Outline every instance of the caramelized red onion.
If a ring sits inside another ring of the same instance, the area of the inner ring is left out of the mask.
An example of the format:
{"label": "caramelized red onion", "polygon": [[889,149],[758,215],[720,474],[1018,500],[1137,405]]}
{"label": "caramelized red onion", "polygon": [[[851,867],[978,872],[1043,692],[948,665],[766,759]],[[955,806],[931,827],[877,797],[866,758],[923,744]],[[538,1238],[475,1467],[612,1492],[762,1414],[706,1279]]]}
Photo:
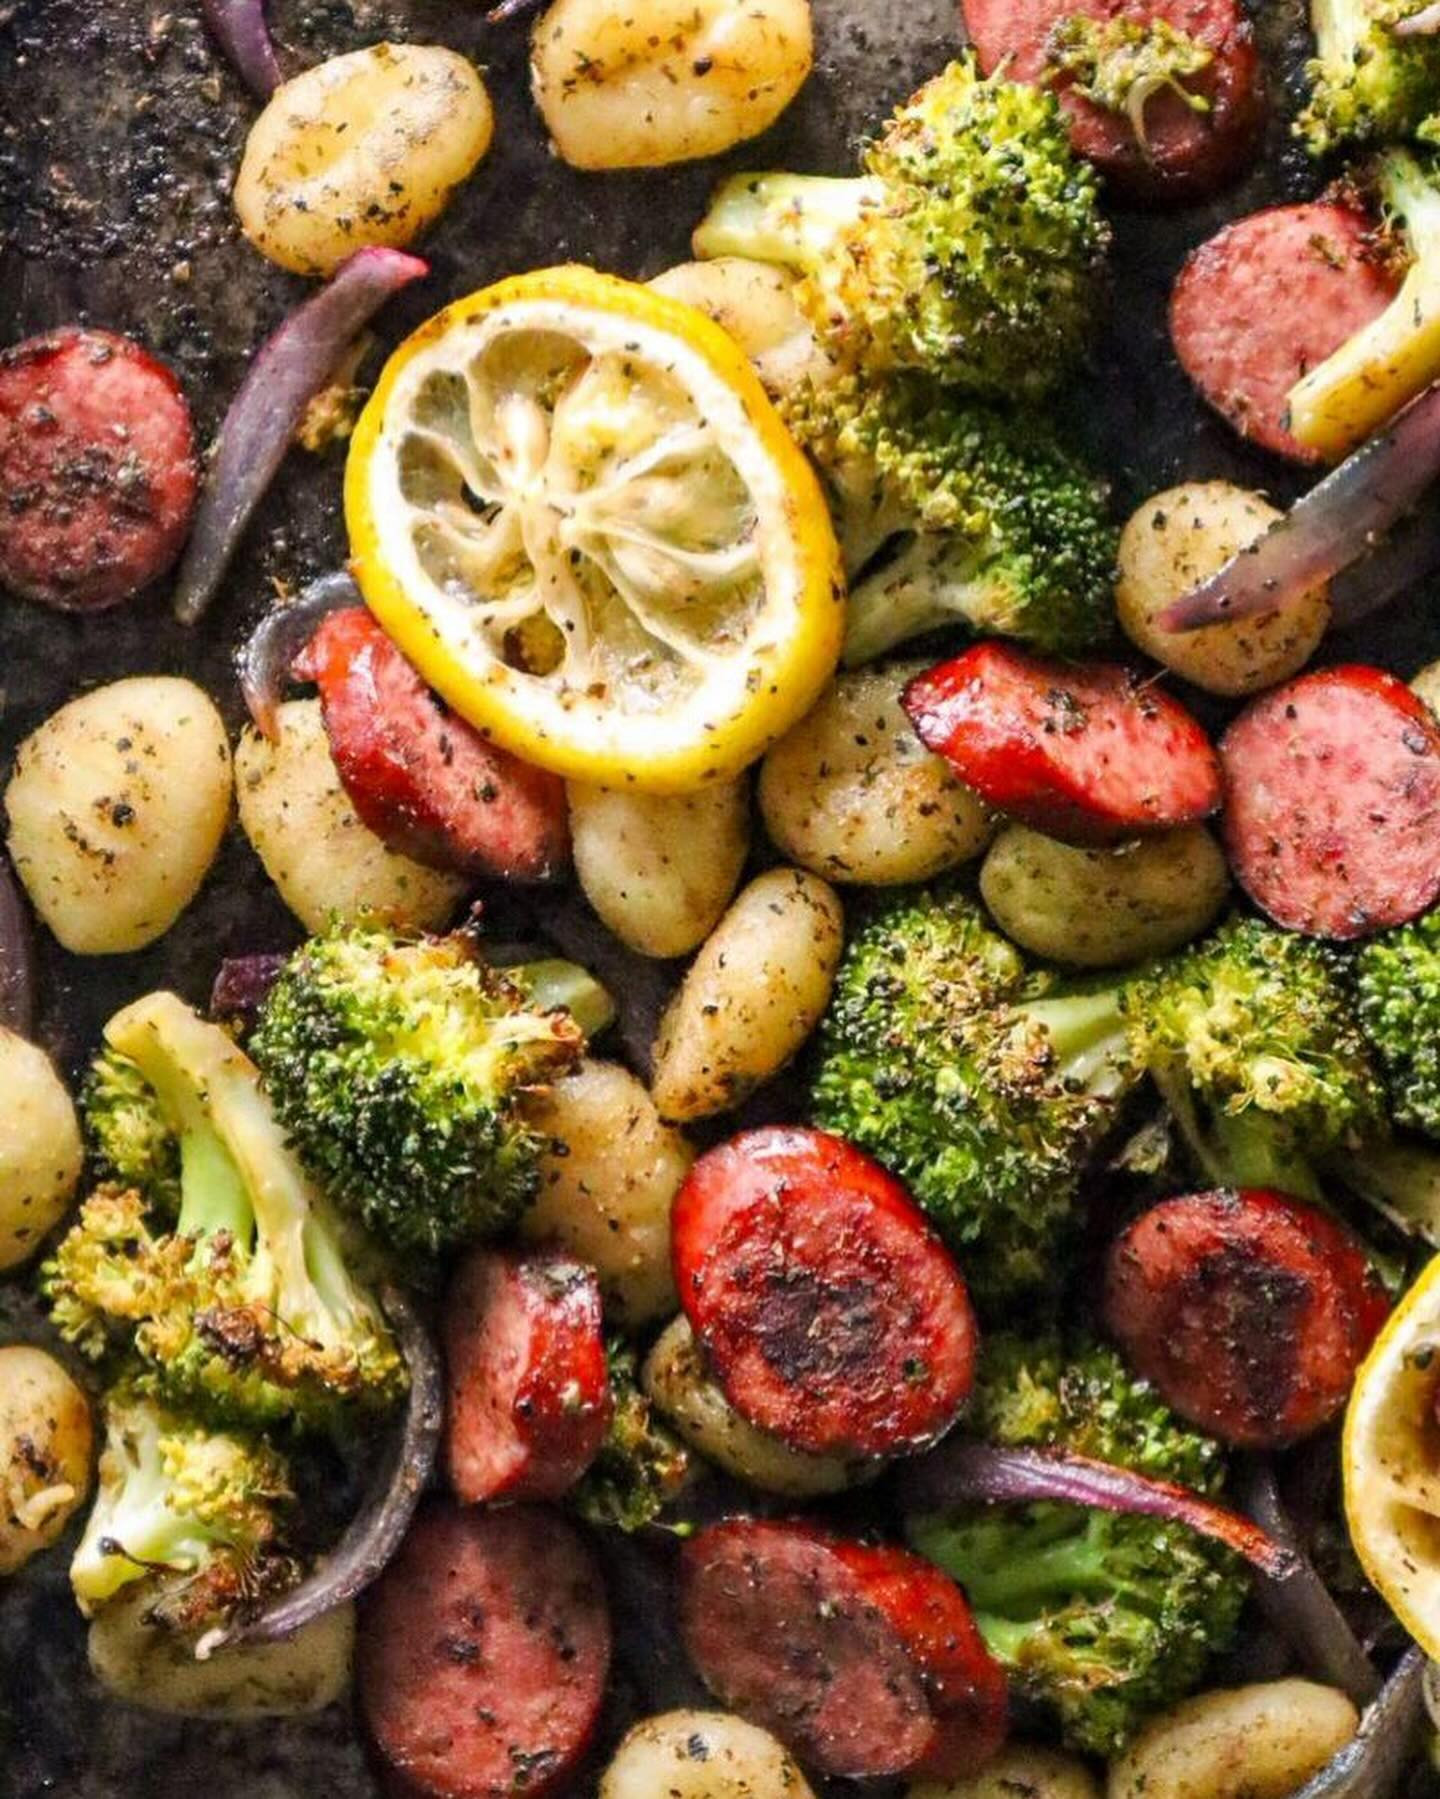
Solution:
{"label": "caramelized red onion", "polygon": [[292,601],[276,603],[265,613],[237,655],[237,666],[242,694],[255,727],[269,742],[278,739],[277,712],[296,657],[309,643],[324,618],[334,611],[352,608],[363,603],[354,581],[343,571],[333,571],[313,580]]}
{"label": "caramelized red onion", "polygon": [[219,1020],[237,1020],[246,1028],[252,1025],[289,958],[284,953],[257,953],[223,960],[213,983],[209,1003],[210,1017]]}
{"label": "caramelized red onion", "polygon": [[1409,16],[1398,20],[1390,28],[1396,36],[1402,38],[1435,35],[1440,32],[1440,4],[1432,4]]}
{"label": "caramelized red onion", "polygon": [[392,248],[367,247],[351,255],[322,290],[296,308],[260,348],[222,423],[175,590],[174,610],[181,623],[196,623],[211,602],[253,512],[275,476],[310,400],[327,385],[351,342],[388,297],[429,271],[425,261]]}
{"label": "caramelized red onion", "polygon": [[0,849],[0,1027],[28,1037],[34,1029],[36,986],[33,940],[27,908],[8,857]]}
{"label": "caramelized red onion", "polygon": [[1160,615],[1159,624],[1168,631],[1191,631],[1216,623],[1272,612],[1343,571],[1377,546],[1389,528],[1410,511],[1440,470],[1440,386],[1437,382],[1330,473],[1265,534]]}
{"label": "caramelized red onion", "polygon": [[266,20],[264,0],[201,0],[207,23],[224,53],[254,96],[262,102],[268,100],[283,78]]}
{"label": "caramelized red onion", "polygon": [[1363,1715],[1358,1735],[1296,1794],[1293,1799],[1398,1799],[1418,1753],[1426,1711],[1423,1688],[1426,1664],[1423,1652],[1413,1646],[1397,1665],[1374,1704]]}
{"label": "caramelized red onion", "polygon": [[1107,1463],[1055,1449],[1010,1449],[956,1439],[928,1455],[902,1473],[900,1492],[907,1510],[938,1510],[954,1504],[1022,1503],[1056,1501],[1122,1513],[1151,1516],[1184,1525],[1228,1547],[1273,1580],[1283,1581],[1294,1575],[1298,1557],[1255,1523],[1181,1486],[1159,1481]]}

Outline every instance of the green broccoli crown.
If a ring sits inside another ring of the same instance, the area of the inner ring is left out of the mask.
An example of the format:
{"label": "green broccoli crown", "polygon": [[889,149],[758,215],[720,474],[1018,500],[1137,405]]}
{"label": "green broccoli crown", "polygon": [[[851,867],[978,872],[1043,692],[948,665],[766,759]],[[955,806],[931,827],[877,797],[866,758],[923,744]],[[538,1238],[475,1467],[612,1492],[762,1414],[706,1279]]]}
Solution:
{"label": "green broccoli crown", "polygon": [[[1243,1566],[1231,1553],[1180,1525],[1046,1501],[1023,1506],[975,1507],[908,1520],[910,1541],[964,1586],[983,1636],[1021,1690],[1054,1708],[1070,1746],[1099,1756],[1116,1753],[1148,1715],[1175,1702],[1200,1682],[1210,1655],[1228,1644],[1249,1586]],[[1004,1447],[1062,1447],[1213,1495],[1224,1477],[1219,1445],[1179,1422],[1112,1349],[1089,1341],[1067,1344],[1052,1334],[1033,1341],[1001,1333],[985,1343],[967,1430]]]}
{"label": "green broccoli crown", "polygon": [[1411,924],[1384,933],[1367,941],[1356,961],[1357,1006],[1361,1024],[1384,1070],[1393,1118],[1432,1137],[1440,1137],[1440,912],[1437,908]]}
{"label": "green broccoli crown", "polygon": [[173,1214],[179,1207],[179,1144],[165,1119],[154,1092],[135,1063],[107,1047],[95,1058],[82,1095],[82,1112],[93,1162],[102,1180],[142,1191],[150,1205]]}
{"label": "green broccoli crown", "polygon": [[196,1403],[231,1421],[338,1428],[353,1405],[389,1405],[405,1390],[404,1364],[372,1297],[349,1269],[336,1222],[288,1149],[253,1066],[223,1030],[202,1020],[171,994],[155,994],[118,1014],[106,1027],[108,1047],[138,1066],[178,1146],[180,1204],[172,1218],[137,1189],[103,1185],[88,1198],[42,1274],[42,1286],[60,1332],[92,1358],[133,1348],[156,1395],[176,1403]]}
{"label": "green broccoli crown", "polygon": [[1047,975],[1030,976],[1018,952],[989,925],[977,904],[957,890],[937,888],[888,896],[878,904],[848,943],[821,1029],[811,1100],[813,1121],[865,1149],[902,1180],[962,1261],[973,1294],[984,1309],[1056,1286],[1061,1278],[1082,1167],[1113,1120],[1119,1098],[1136,1078],[1117,995],[1100,984],[1063,988]]}
{"label": "green broccoli crown", "polygon": [[1056,73],[1070,76],[1070,88],[1100,107],[1126,116],[1141,147],[1147,146],[1146,107],[1161,92],[1173,93],[1193,111],[1204,114],[1210,110],[1209,100],[1185,87],[1185,81],[1207,70],[1214,62],[1214,50],[1160,16],[1141,21],[1120,17],[1102,19],[1078,12],[1058,19],[1047,42],[1047,61]]}
{"label": "green broccoli crown", "polygon": [[1126,998],[1137,1050],[1168,1101],[1200,1165],[1219,1185],[1272,1186],[1318,1198],[1320,1189],[1311,1164],[1328,1153],[1386,1133],[1383,1091],[1350,997],[1344,961],[1324,944],[1249,917],[1235,917],[1195,947],[1157,966]]}
{"label": "green broccoli crown", "polygon": [[1395,26],[1425,9],[1429,0],[1312,0],[1312,22],[1318,54],[1306,66],[1312,95],[1293,127],[1312,155],[1321,156],[1343,145],[1376,144],[1413,139],[1434,142],[1440,129],[1440,40],[1431,34],[1397,35]]}
{"label": "green broccoli crown", "polygon": [[639,1382],[637,1351],[620,1336],[612,1336],[607,1343],[607,1362],[613,1409],[610,1429],[596,1459],[569,1496],[571,1505],[590,1523],[633,1533],[653,1523],[686,1484],[692,1471],[687,1447],[661,1422]]}
{"label": "green broccoli crown", "polygon": [[82,1610],[90,1614],[129,1584],[163,1573],[185,1577],[168,1584],[155,1621],[181,1630],[221,1622],[237,1609],[294,1582],[299,1569],[282,1544],[293,1496],[286,1460],[261,1436],[211,1429],[193,1418],[163,1407],[128,1378],[107,1394],[96,1498],[71,1565],[71,1583]]}
{"label": "green broccoli crown", "polygon": [[495,1235],[510,1227],[535,1194],[544,1139],[525,1119],[522,1098],[574,1066],[585,1040],[569,1012],[539,1010],[515,981],[486,963],[465,936],[407,941],[375,926],[338,928],[301,946],[273,987],[251,1041],[277,1114],[302,1161],[336,1203],[354,1213],[380,1238],[402,1249],[432,1254],[459,1243]]}
{"label": "green broccoli crown", "polygon": [[943,381],[1006,399],[1043,395],[1069,370],[1095,322],[1099,275],[1109,244],[1094,171],[1070,147],[1067,123],[1054,96],[1043,89],[979,75],[971,57],[954,62],[897,110],[863,157],[864,176],[846,180],[784,175],[738,176],[723,186],[694,240],[701,256],[736,254],[785,264],[803,272],[796,298],[840,357],[870,371],[913,367]]}

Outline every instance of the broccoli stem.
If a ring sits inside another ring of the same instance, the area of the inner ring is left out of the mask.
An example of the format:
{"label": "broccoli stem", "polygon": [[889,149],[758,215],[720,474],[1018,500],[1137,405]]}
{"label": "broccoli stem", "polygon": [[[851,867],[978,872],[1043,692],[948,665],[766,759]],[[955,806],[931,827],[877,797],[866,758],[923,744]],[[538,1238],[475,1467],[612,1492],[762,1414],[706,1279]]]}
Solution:
{"label": "broccoli stem", "polygon": [[949,624],[966,622],[969,580],[982,562],[982,551],[963,552],[958,539],[915,534],[896,556],[849,589],[843,659],[847,668],[873,661],[898,645],[925,632]]}
{"label": "broccoli stem", "polygon": [[780,174],[739,175],[722,184],[693,237],[694,253],[705,260],[732,254],[809,273],[821,261],[839,233],[852,225],[867,209],[884,203],[884,184],[869,178]]}
{"label": "broccoli stem", "polygon": [[1325,1195],[1314,1167],[1286,1125],[1253,1107],[1235,1113],[1220,1109],[1202,1109],[1184,1075],[1160,1066],[1150,1071],[1193,1157],[1208,1180],[1218,1187],[1273,1190],[1322,1203]]}
{"label": "broccoli stem", "polygon": [[1105,987],[1085,990],[1033,1001],[1012,1008],[1016,1023],[1037,1026],[1045,1032],[1054,1060],[1052,1072],[1068,1089],[1108,1099],[1129,1085],[1130,1035],[1118,989]]}

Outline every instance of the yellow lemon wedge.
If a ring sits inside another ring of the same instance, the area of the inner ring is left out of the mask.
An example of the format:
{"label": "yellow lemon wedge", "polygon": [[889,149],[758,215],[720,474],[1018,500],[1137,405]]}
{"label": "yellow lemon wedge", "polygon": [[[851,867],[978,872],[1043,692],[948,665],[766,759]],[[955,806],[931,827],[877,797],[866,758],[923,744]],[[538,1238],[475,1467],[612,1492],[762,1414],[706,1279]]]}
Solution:
{"label": "yellow lemon wedge", "polygon": [[1342,1451],[1345,1511],[1353,1545],[1367,1576],[1427,1655],[1440,1657],[1440,1427],[1435,1408],[1440,1382],[1440,1260],[1438,1256],[1397,1306],[1357,1374],[1346,1414]]}
{"label": "yellow lemon wedge", "polygon": [[680,793],[739,772],[811,707],[835,667],[842,636],[844,596],[838,555],[823,495],[740,348],[703,313],[664,294],[585,268],[568,266],[513,277],[452,304],[417,330],[390,358],[353,434],[344,484],[353,573],[375,616],[443,698],[470,723],[529,762],[601,785]]}

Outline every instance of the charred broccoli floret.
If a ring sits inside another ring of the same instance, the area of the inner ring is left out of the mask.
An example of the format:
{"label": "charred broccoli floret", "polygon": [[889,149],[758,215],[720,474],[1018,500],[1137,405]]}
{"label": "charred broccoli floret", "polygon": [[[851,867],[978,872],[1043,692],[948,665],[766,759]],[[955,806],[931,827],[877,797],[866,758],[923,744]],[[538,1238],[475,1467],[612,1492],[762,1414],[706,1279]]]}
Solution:
{"label": "charred broccoli floret", "polygon": [[617,1335],[607,1342],[607,1362],[613,1410],[609,1431],[597,1457],[570,1495],[570,1502],[589,1523],[634,1532],[654,1522],[691,1477],[690,1456],[678,1437],[659,1419],[639,1383],[637,1351]]}
{"label": "charred broccoli floret", "polygon": [[1342,145],[1396,142],[1411,138],[1434,142],[1440,129],[1440,39],[1431,33],[1407,34],[1404,23],[1427,8],[1430,0],[1311,0],[1311,24],[1317,52],[1306,68],[1312,94],[1294,129],[1313,155],[1320,156]]}
{"label": "charred broccoli floret", "polygon": [[219,1430],[162,1406],[132,1383],[124,1381],[106,1395],[96,1497],[69,1572],[81,1610],[90,1615],[129,1584],[163,1574],[184,1579],[165,1581],[153,1621],[186,1631],[224,1622],[238,1609],[294,1583],[300,1568],[284,1547],[287,1517],[294,1499],[286,1461],[262,1436]]}
{"label": "charred broccoli floret", "polygon": [[1214,50],[1160,16],[1142,21],[1122,17],[1100,18],[1077,12],[1059,19],[1047,42],[1047,62],[1057,74],[1069,75],[1071,88],[1097,106],[1126,117],[1141,147],[1147,145],[1146,106],[1161,92],[1171,92],[1198,114],[1210,111],[1210,101],[1186,87],[1184,82],[1208,69],[1214,61]]}
{"label": "charred broccoli floret", "polygon": [[139,1189],[105,1184],[89,1197],[41,1277],[61,1334],[92,1356],[133,1348],[158,1394],[175,1403],[201,1401],[227,1419],[261,1423],[337,1424],[352,1403],[389,1404],[405,1389],[404,1365],[373,1298],[352,1271],[335,1221],[287,1146],[252,1063],[220,1027],[205,1022],[172,994],[156,993],[117,1014],[106,1027],[107,1054],[128,1061],[151,1094],[177,1148],[180,1204],[174,1214]]}
{"label": "charred broccoli floret", "polygon": [[880,564],[851,583],[844,660],[860,664],[925,631],[949,623],[1020,639],[1053,654],[1077,653],[1100,642],[1110,629],[1117,540],[1101,484],[1064,452],[1041,422],[939,391],[930,382],[902,375],[879,379],[845,375],[822,384],[804,383],[784,402],[785,420],[827,479],[848,566],[857,572],[886,549]]}
{"label": "charred broccoli floret", "polygon": [[[1249,1586],[1244,1566],[1227,1550],[1179,1525],[1064,1503],[967,1507],[907,1520],[909,1540],[965,1588],[981,1632],[1019,1690],[1054,1709],[1069,1745],[1102,1756],[1116,1753],[1150,1714],[1176,1702],[1200,1682],[1210,1655],[1227,1647]],[[1215,1442],[1179,1422],[1111,1348],[1085,1341],[1068,1344],[1051,1335],[1032,1341],[1004,1333],[986,1340],[966,1430],[1004,1447],[1059,1447],[1213,1495],[1223,1480],[1222,1454]]]}
{"label": "charred broccoli floret", "polygon": [[724,183],[694,238],[699,256],[738,255],[791,267],[803,276],[796,298],[834,352],[866,371],[914,368],[940,380],[1005,399],[1044,395],[1073,364],[1095,321],[1099,274],[1109,243],[1094,172],[1070,147],[1067,124],[1053,94],[997,76],[983,80],[970,57],[953,63],[898,109],[863,156],[864,174],[853,179],[766,173],[739,176]]}
{"label": "charred broccoli floret", "polygon": [[101,1179],[140,1191],[157,1210],[174,1214],[180,1202],[178,1141],[163,1116],[155,1094],[134,1062],[103,1047],[92,1067],[82,1098],[82,1113],[93,1162]]}
{"label": "charred broccoli floret", "polygon": [[1360,951],[1355,965],[1360,1022],[1383,1067],[1387,1081],[1391,1111],[1396,1121],[1440,1139],[1440,911],[1438,907],[1414,922],[1371,938]]}
{"label": "charred broccoli floret", "polygon": [[1030,973],[1018,952],[990,926],[976,903],[958,891],[940,888],[904,893],[881,901],[848,944],[822,1026],[810,1104],[814,1121],[869,1152],[904,1182],[959,1258],[978,1303],[990,1312],[1015,1297],[1054,1287],[1063,1269],[1083,1167],[1116,1118],[1120,1100],[1137,1078],[1116,989],[1099,983],[1062,983],[1049,973]]}
{"label": "charred broccoli floret", "polygon": [[272,989],[250,1042],[280,1120],[305,1165],[337,1203],[355,1214],[380,1238],[400,1248],[429,1254],[508,1229],[535,1194],[543,1137],[529,1123],[520,1104],[526,1093],[567,1072],[583,1051],[584,1035],[567,1010],[542,1010],[511,974],[489,966],[465,934],[411,942],[375,926],[338,928],[301,946]]}

